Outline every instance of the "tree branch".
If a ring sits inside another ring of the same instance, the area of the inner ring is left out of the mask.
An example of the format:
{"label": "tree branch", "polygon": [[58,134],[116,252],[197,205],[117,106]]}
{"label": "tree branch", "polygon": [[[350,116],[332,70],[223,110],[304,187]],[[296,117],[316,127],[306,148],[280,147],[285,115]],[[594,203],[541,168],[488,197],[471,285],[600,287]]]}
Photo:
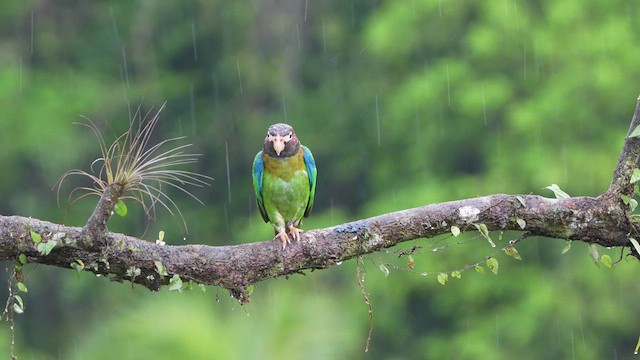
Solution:
{"label": "tree branch", "polygon": [[[519,196],[498,194],[489,196],[429,205],[391,213],[328,228],[306,231],[301,240],[283,251],[278,240],[229,246],[185,245],[181,246],[159,245],[121,234],[109,233],[106,237],[108,244],[115,244],[96,250],[85,250],[77,244],[82,240],[82,228],[64,226],[24,217],[0,217],[0,259],[15,260],[23,252],[27,257],[28,261],[69,268],[71,263],[80,260],[86,265],[85,269],[101,275],[110,275],[114,281],[129,280],[155,291],[168,283],[168,277],[161,278],[157,270],[156,262],[161,262],[170,274],[178,274],[182,278],[204,284],[221,286],[230,290],[235,297],[244,302],[249,300],[245,289],[249,285],[269,278],[298,273],[306,269],[322,269],[363,254],[371,253],[407,241],[419,238],[429,238],[449,232],[452,225],[465,229],[482,222],[490,230],[522,230],[516,220],[520,218],[526,221],[526,230],[533,235],[578,240],[610,247],[627,245],[630,225],[623,210],[605,198],[578,197],[558,200],[532,195]],[[44,242],[57,238],[58,244],[48,256],[41,256],[30,236],[30,230],[39,233]]]}
{"label": "tree branch", "polygon": [[618,161],[608,193],[612,194],[621,195],[621,194],[630,195],[633,193],[633,186],[630,181],[633,169],[640,167],[640,138],[628,136],[640,125],[640,97],[639,97],[623,147]]}
{"label": "tree branch", "polygon": [[[322,269],[361,255],[378,251],[409,240],[432,237],[449,232],[454,225],[461,229],[475,229],[474,224],[485,224],[489,230],[523,230],[517,220],[524,219],[526,235],[575,240],[611,247],[629,246],[628,237],[636,234],[636,228],[629,219],[629,209],[620,199],[621,194],[632,195],[633,187],[630,183],[631,174],[640,162],[640,139],[627,137],[609,190],[599,197],[574,197],[563,199],[552,199],[534,195],[512,195],[498,194],[475,198],[427,205],[421,207],[394,212],[326,228],[306,231],[299,243],[295,243],[283,250],[278,240],[227,246],[187,245],[178,246],[160,245],[121,234],[106,232],[106,227],[92,225],[91,219],[84,228],[65,226],[35,219],[16,216],[0,216],[0,259],[17,261],[20,254],[25,254],[29,263],[40,263],[71,269],[71,263],[84,264],[84,269],[117,281],[128,280],[156,291],[169,282],[171,275],[177,274],[184,280],[224,287],[243,304],[249,301],[247,286],[266,279],[298,273],[308,269]],[[105,199],[107,191],[96,209],[98,219],[108,219],[121,190],[114,189],[116,196]],[[30,235],[31,231],[39,233],[43,242],[57,241],[53,251],[47,255],[42,255]],[[640,122],[640,102],[637,103],[630,131]],[[169,276],[160,274],[163,265]],[[88,242],[97,246],[82,246]],[[93,224],[107,224],[101,220]]]}
{"label": "tree branch", "polygon": [[101,197],[92,214],[85,225],[82,230],[82,246],[89,249],[107,245],[104,241],[107,231],[107,224],[112,214],[114,208],[118,200],[123,193],[125,187],[120,183],[116,182],[108,185],[105,189]]}

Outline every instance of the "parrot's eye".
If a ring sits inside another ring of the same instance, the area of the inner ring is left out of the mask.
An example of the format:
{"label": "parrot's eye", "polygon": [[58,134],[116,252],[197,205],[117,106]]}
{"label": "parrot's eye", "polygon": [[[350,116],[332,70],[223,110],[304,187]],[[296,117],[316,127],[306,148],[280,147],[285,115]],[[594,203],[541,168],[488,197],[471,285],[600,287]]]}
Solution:
{"label": "parrot's eye", "polygon": [[290,134],[287,134],[285,138],[286,138],[286,142],[287,141],[291,140],[292,136],[292,133],[288,133]]}

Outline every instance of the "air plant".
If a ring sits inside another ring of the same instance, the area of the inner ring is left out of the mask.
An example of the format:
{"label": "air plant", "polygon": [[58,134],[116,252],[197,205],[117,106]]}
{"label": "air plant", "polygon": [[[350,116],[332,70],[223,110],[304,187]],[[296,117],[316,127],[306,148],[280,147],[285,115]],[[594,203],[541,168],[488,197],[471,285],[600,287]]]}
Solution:
{"label": "air plant", "polygon": [[[185,152],[193,144],[172,145],[177,141],[184,139],[184,136],[162,140],[154,145],[150,145],[151,135],[159,120],[159,116],[165,105],[164,103],[155,114],[151,115],[153,108],[143,115],[140,105],[131,119],[128,130],[117,138],[108,146],[98,126],[88,118],[78,124],[85,126],[92,130],[96,137],[102,155],[91,163],[91,172],[78,169],[68,170],[57,183],[58,198],[63,181],[68,177],[77,175],[88,178],[92,181],[92,186],[80,186],[71,191],[69,198],[71,206],[84,197],[91,195],[102,196],[110,184],[119,184],[122,188],[120,200],[130,199],[140,204],[149,218],[155,218],[155,211],[158,204],[173,215],[178,214],[186,232],[186,223],[178,206],[165,190],[168,186],[183,192],[202,204],[202,202],[185,187],[190,186],[202,187],[209,184],[211,177],[189,171],[176,169],[181,166],[196,163],[199,154]],[[97,164],[101,165],[97,172],[92,170]],[[83,192],[78,197],[73,198],[76,192]]]}

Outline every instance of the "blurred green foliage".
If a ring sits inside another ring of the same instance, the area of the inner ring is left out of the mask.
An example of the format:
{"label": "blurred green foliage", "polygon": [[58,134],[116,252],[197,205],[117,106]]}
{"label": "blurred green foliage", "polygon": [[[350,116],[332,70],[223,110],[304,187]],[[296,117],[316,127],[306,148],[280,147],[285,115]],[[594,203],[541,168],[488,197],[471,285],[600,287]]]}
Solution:
{"label": "blurred green foliage", "polygon": [[[165,230],[167,243],[228,244],[267,240],[273,233],[256,212],[249,169],[269,124],[284,121],[293,125],[304,144],[312,148],[319,170],[316,206],[304,228],[322,227],[408,207],[499,192],[553,194],[542,188],[554,182],[571,195],[598,195],[607,188],[639,90],[634,80],[640,77],[637,21],[640,5],[625,0],[457,1],[235,1],[135,2],[9,1],[0,3],[0,145],[0,188],[0,213],[24,215],[79,226],[87,219],[95,202],[86,198],[67,210],[67,197],[75,185],[89,185],[76,178],[63,186],[58,207],[52,186],[67,169],[88,169],[100,150],[88,129],[71,124],[85,116],[101,124],[108,139],[126,128],[131,114],[142,101],[145,110],[167,102],[156,139],[185,135],[203,159],[194,170],[216,178],[211,187],[193,190],[205,207],[180,193],[173,194],[187,221],[188,235],[177,220],[160,210],[152,221],[133,203],[126,218],[113,218],[109,228],[154,241],[159,230]],[[480,261],[494,251],[477,232],[470,231],[457,238],[422,239],[365,258],[366,288],[373,302],[375,325],[370,352],[363,352],[370,320],[355,277],[355,260],[322,272],[256,284],[252,302],[244,310],[224,292],[154,293],[67,270],[26,265],[26,312],[16,318],[17,354],[24,358],[55,359],[209,359],[284,358],[468,359],[629,358],[640,334],[636,261],[623,261],[612,269],[594,266],[583,243],[561,256],[564,241],[530,238],[517,245],[522,262],[498,253],[499,273],[464,271],[460,280],[450,276],[443,287],[435,276]],[[8,324],[4,325],[0,353],[8,354]],[[404,253],[412,252],[416,267],[410,271]],[[498,243],[499,248],[518,234],[506,233]],[[620,250],[601,250],[616,261]],[[378,267],[382,262],[390,271],[387,277]]]}

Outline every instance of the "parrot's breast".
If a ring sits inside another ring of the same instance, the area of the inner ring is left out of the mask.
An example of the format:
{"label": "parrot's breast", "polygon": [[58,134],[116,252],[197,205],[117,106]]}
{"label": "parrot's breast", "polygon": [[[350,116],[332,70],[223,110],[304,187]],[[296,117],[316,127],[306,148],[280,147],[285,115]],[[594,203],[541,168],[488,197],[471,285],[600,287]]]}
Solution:
{"label": "parrot's breast", "polygon": [[273,174],[281,178],[286,181],[288,181],[294,176],[297,171],[304,170],[306,173],[306,167],[304,161],[303,152],[301,148],[298,153],[292,156],[283,158],[276,158],[263,154],[263,158],[265,169],[265,173]]}
{"label": "parrot's breast", "polygon": [[304,161],[302,151],[293,156],[285,158],[275,158],[264,155],[264,159],[265,169],[263,181],[263,199],[266,212],[271,222],[279,222],[283,221],[286,223],[293,222],[298,223],[302,218],[308,203],[310,194],[310,188],[307,170]]}

